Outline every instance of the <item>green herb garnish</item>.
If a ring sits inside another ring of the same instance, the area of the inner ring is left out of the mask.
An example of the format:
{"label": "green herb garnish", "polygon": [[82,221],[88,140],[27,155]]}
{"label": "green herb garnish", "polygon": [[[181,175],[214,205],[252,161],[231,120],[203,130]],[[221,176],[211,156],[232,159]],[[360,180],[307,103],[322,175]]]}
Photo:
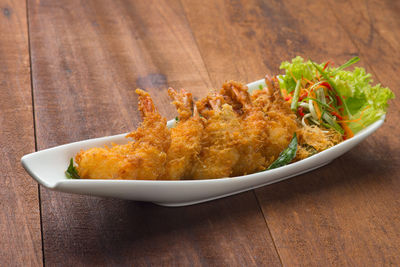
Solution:
{"label": "green herb garnish", "polygon": [[73,164],[73,158],[71,158],[70,161],[70,163],[67,170],[65,172],[66,177],[69,179],[80,179],[80,177],[76,169]]}
{"label": "green herb garnish", "polygon": [[361,59],[358,57],[354,57],[342,65],[332,72],[329,74],[332,76],[336,75],[337,73],[345,68],[346,68],[355,63],[359,61]]}
{"label": "green herb garnish", "polygon": [[288,164],[295,158],[297,150],[297,136],[295,132],[294,135],[291,141],[286,149],[281,152],[276,160],[267,168],[268,170],[280,167]]}

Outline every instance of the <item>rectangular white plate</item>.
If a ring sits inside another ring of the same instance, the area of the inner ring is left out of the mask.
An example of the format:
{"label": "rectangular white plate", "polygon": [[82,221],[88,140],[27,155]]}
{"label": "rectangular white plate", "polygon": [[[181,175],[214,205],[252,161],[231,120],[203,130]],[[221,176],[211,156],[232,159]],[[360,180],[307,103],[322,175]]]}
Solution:
{"label": "rectangular white plate", "polygon": [[[235,194],[277,182],[315,169],[327,164],[351,149],[375,131],[384,123],[385,115],[382,118],[358,133],[352,138],[324,151],[303,160],[275,169],[238,177],[207,180],[163,181],[137,180],[97,180],[79,179],[73,180],[65,178],[65,171],[68,167],[70,158],[74,157],[77,152],[94,147],[99,147],[113,143],[122,144],[128,142],[124,134],[87,140],[59,146],[29,154],[22,157],[21,162],[26,171],[40,184],[50,189],[64,192],[99,196],[151,202],[165,206],[181,206],[199,203]],[[260,84],[265,86],[264,79],[248,84],[250,90],[258,89]],[[168,122],[169,127],[174,127],[175,119]]]}

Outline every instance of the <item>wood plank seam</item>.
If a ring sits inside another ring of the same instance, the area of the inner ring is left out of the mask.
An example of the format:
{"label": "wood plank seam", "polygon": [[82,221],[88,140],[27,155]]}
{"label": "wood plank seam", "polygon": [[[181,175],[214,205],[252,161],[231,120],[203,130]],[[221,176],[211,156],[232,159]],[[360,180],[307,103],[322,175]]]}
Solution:
{"label": "wood plank seam", "polygon": [[274,236],[273,236],[269,226],[268,223],[267,219],[263,210],[261,206],[260,201],[254,189],[253,188],[252,192],[254,195],[257,202],[257,204],[261,213],[263,216],[268,232],[271,237],[273,245],[274,245],[274,249],[275,249],[279,259],[281,266],[284,266],[283,263],[281,256],[277,247],[276,242]]}
{"label": "wood plank seam", "polygon": [[[30,80],[31,91],[32,107],[32,117],[33,125],[34,143],[35,151],[38,151],[37,140],[36,129],[35,108],[34,93],[32,69],[31,45],[30,34],[29,12],[29,2],[30,1],[26,0],[26,15],[27,27],[28,49],[29,60]],[[38,183],[37,187],[38,197],[39,212],[40,220],[41,243],[42,259],[42,265],[45,266],[44,240],[43,235],[42,211],[41,198],[40,189],[40,185]]]}

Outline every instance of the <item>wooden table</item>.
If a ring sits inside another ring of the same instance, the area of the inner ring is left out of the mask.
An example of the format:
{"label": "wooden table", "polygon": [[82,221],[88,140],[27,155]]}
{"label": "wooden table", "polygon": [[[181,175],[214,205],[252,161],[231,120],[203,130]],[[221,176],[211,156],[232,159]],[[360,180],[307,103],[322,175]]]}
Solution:
{"label": "wooden table", "polygon": [[174,107],[168,104],[167,87],[185,88],[200,98],[211,88],[218,88],[224,80],[232,79],[248,82],[262,78],[266,73],[278,74],[280,62],[298,55],[318,61],[333,60],[340,63],[356,55],[361,57],[361,65],[373,74],[374,80],[388,86],[400,97],[400,1],[333,1],[260,1],[256,0],[198,1],[51,0],[14,1],[0,0],[0,146],[2,171],[0,181],[0,266],[158,265],[267,266],[347,266],[400,266],[400,260],[400,117],[398,100],[391,102],[386,122],[381,129],[357,147],[325,167],[283,182],[215,201],[181,208],[166,208],[147,203],[74,195],[50,191],[40,186],[27,175],[20,165],[21,156],[31,152],[75,141],[121,133],[135,129],[140,121],[134,89],[141,86],[151,93],[161,113],[169,119],[175,116]]}

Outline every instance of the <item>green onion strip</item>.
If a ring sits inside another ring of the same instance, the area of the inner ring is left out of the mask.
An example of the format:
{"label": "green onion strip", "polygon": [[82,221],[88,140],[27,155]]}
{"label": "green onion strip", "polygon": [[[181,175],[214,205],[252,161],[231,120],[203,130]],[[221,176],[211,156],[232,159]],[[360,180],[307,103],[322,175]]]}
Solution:
{"label": "green onion strip", "polygon": [[301,80],[299,79],[296,84],[296,85],[293,97],[292,99],[291,108],[292,111],[297,111],[298,103],[300,88]]}

